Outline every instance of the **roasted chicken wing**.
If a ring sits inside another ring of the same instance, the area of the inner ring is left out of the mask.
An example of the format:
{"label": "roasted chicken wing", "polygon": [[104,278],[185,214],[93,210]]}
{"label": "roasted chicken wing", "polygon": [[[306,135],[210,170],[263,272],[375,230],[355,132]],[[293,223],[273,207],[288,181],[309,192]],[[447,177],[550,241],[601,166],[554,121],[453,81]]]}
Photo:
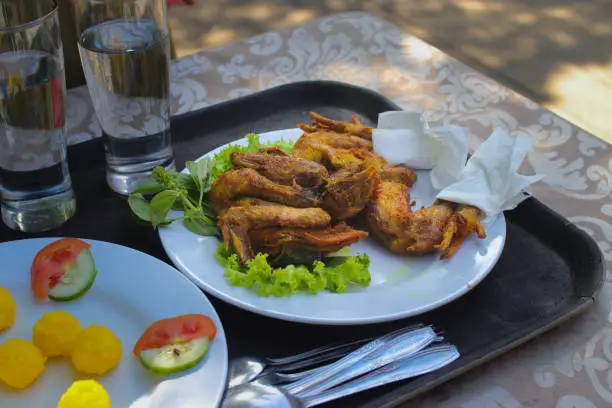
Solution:
{"label": "roasted chicken wing", "polygon": [[313,120],[312,127],[316,129],[325,129],[340,133],[344,133],[360,137],[369,140],[372,138],[372,128],[365,126],[355,114],[351,115],[351,122],[338,121],[327,118],[314,112],[309,112],[309,114]]}
{"label": "roasted chicken wing", "polygon": [[413,211],[408,187],[404,184],[395,182],[380,181],[376,185],[372,200],[365,212],[366,220],[369,230],[390,249],[395,253],[417,255],[440,251],[445,251],[441,256],[442,260],[452,257],[459,248],[467,236],[472,232],[476,232],[479,238],[485,238],[484,230],[480,222],[480,210],[474,207],[469,206],[456,210],[457,204],[448,201],[438,200],[428,207]]}
{"label": "roasted chicken wing", "polygon": [[375,179],[374,176],[376,170],[372,167],[368,167],[363,169],[359,166],[343,168],[330,176],[323,192],[320,202],[320,206],[324,209],[336,220],[345,220],[354,216],[361,212],[369,202],[373,191]]}
{"label": "roasted chicken wing", "polygon": [[409,187],[413,186],[417,179],[417,175],[414,170],[403,166],[392,166],[388,165],[384,166],[377,171],[377,177],[382,181],[396,182],[405,185]]}
{"label": "roasted chicken wing", "polygon": [[331,171],[351,167],[360,166],[364,167],[371,166],[375,168],[382,179],[390,181],[398,181],[409,186],[413,185],[416,181],[417,176],[415,170],[401,166],[392,166],[381,156],[373,152],[371,142],[358,137],[342,134],[320,131],[308,132],[313,129],[308,125],[299,125],[305,132],[297,141],[292,152],[293,156],[316,162],[324,165]]}
{"label": "roasted chicken wing", "polygon": [[329,174],[326,167],[318,163],[297,157],[279,154],[277,150],[269,150],[262,152],[251,152],[247,153],[238,151],[233,152],[231,155],[232,164],[238,168],[249,168],[257,170],[260,174],[273,181],[285,185],[294,186],[298,186],[306,188],[314,188],[320,186],[327,178]]}
{"label": "roasted chicken wing", "polygon": [[439,245],[442,241],[445,227],[454,210],[454,204],[447,202],[440,202],[428,207],[413,212],[408,188],[405,184],[382,181],[377,184],[371,202],[366,211],[366,221],[371,231],[390,249],[394,252],[402,254],[422,254],[437,251]]}
{"label": "roasted chicken wing", "polygon": [[249,231],[271,227],[290,228],[301,228],[310,229],[327,227],[331,222],[331,218],[328,213],[319,208],[297,208],[271,203],[264,205],[256,205],[263,203],[251,202],[255,205],[232,206],[223,215],[218,218],[218,222],[226,248],[232,247],[237,254],[240,262],[244,265],[255,256],[254,250],[249,237]]}
{"label": "roasted chicken wing", "polygon": [[472,206],[460,206],[460,208],[452,215],[445,228],[443,235],[443,239],[438,248],[445,252],[441,255],[441,259],[447,259],[453,256],[457,251],[470,233],[475,232],[480,239],[486,238],[486,234],[480,220],[482,213],[480,209]]}
{"label": "roasted chicken wing", "polygon": [[232,203],[235,200],[241,197],[252,197],[261,198],[266,200],[301,208],[317,206],[317,200],[315,196],[307,190],[303,190],[290,186],[283,185],[272,181],[251,168],[243,168],[241,169],[231,170],[220,175],[215,181],[211,187],[209,194],[209,199],[215,210],[219,214],[223,213]]}
{"label": "roasted chicken wing", "polygon": [[268,228],[249,231],[249,236],[255,251],[270,254],[269,259],[276,264],[297,263],[303,262],[308,263],[321,258],[327,254],[335,252],[368,236],[367,232],[354,229],[343,223],[333,226],[320,229],[286,228]]}
{"label": "roasted chicken wing", "polygon": [[411,214],[411,205],[409,188],[404,184],[392,182],[385,182],[377,181],[371,201],[367,207],[365,213],[365,217],[368,229],[390,249],[394,252],[402,254],[406,253],[406,248],[410,246],[413,242],[413,238],[405,235],[405,227],[409,222]]}

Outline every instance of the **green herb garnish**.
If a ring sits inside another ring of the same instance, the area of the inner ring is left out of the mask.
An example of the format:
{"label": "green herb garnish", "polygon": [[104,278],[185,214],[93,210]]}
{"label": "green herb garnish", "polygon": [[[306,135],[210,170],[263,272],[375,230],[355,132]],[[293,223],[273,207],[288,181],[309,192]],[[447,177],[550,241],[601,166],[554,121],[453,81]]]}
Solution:
{"label": "green herb garnish", "polygon": [[[218,228],[216,222],[216,215],[206,200],[206,193],[210,187],[210,174],[211,162],[207,157],[197,162],[187,161],[186,166],[190,174],[186,175],[172,171],[167,171],[161,167],[155,168],[152,173],[153,180],[147,181],[128,196],[128,203],[133,213],[142,220],[151,223],[154,228],[167,225],[175,221],[182,220],[185,227],[194,233],[204,236],[211,236],[218,235]],[[175,218],[167,218],[171,208],[184,211],[183,215]],[[142,194],[147,194],[157,192],[149,203]]]}
{"label": "green herb garnish", "polygon": [[[196,162],[188,161],[185,165],[190,175],[171,171],[167,171],[161,167],[155,168],[152,175],[154,179],[143,182],[128,198],[128,203],[133,213],[141,220],[151,224],[155,228],[168,225],[175,221],[181,220],[187,229],[198,235],[205,236],[214,236],[219,234],[215,213],[207,200],[207,194],[212,184],[219,175],[232,169],[231,155],[234,151],[253,152],[266,147],[278,147],[291,154],[294,142],[282,139],[276,142],[262,143],[256,133],[246,134],[247,145],[230,144],[214,155],[213,159],[205,158]],[[171,209],[185,211],[181,217],[167,218]],[[145,199],[144,194],[156,193],[150,202]]]}

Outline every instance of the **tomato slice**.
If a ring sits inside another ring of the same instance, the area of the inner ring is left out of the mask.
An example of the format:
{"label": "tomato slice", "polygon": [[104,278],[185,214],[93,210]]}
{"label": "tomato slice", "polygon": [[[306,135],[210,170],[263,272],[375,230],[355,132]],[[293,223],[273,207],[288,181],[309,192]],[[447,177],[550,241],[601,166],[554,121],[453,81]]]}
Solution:
{"label": "tomato slice", "polygon": [[141,351],[149,349],[159,348],[167,345],[184,343],[197,338],[208,337],[210,342],[214,339],[217,333],[217,329],[212,319],[204,315],[198,314],[188,314],[184,315],[163,319],[156,322],[149,326],[144,332],[133,348],[134,355],[138,357]]}
{"label": "tomato slice", "polygon": [[33,261],[31,268],[31,287],[37,299],[43,300],[47,298],[49,289],[54,287],[67,270],[75,261],[80,252],[91,247],[91,245],[83,241],[76,238],[62,238],[46,246],[37,253]]}

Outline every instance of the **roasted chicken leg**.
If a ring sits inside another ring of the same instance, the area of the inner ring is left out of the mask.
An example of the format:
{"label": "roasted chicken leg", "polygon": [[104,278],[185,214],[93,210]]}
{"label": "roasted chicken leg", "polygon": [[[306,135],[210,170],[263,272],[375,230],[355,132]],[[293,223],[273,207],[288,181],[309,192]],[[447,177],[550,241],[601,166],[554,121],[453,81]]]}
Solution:
{"label": "roasted chicken leg", "polygon": [[256,252],[267,253],[277,263],[311,262],[315,259],[320,259],[325,255],[337,251],[358,241],[368,236],[367,232],[354,229],[343,223],[334,226],[321,229],[284,228],[269,228],[249,231],[249,235]]}
{"label": "roasted chicken leg", "polygon": [[276,183],[262,175],[255,170],[250,168],[243,168],[241,169],[231,170],[220,175],[215,181],[211,187],[209,195],[209,199],[217,213],[221,214],[231,205],[233,201],[241,197],[255,197],[295,207],[305,208],[317,206],[317,201],[315,196],[307,190],[302,190],[297,188]]}
{"label": "roasted chicken leg", "polygon": [[218,218],[218,224],[221,230],[224,242],[227,249],[232,246],[242,264],[245,264],[255,256],[249,237],[249,231],[259,229],[272,227],[293,228],[326,228],[331,222],[331,218],[328,213],[319,208],[297,208],[276,204],[258,205],[252,205],[232,206],[223,215]]}
{"label": "roasted chicken leg", "polygon": [[273,181],[285,185],[312,188],[320,186],[326,179],[329,175],[327,169],[322,165],[318,163],[297,157],[285,155],[280,155],[277,151],[265,152],[244,152],[236,151],[231,154],[232,165],[238,168],[249,168],[257,170],[260,174]]}

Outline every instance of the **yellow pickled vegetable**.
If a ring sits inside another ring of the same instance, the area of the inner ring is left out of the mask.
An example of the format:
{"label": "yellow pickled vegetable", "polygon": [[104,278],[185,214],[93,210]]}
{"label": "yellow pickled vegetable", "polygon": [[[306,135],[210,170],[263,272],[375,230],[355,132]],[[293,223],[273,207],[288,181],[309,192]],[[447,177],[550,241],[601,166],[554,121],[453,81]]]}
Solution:
{"label": "yellow pickled vegetable", "polygon": [[62,310],[51,311],[44,313],[41,318],[36,323],[33,328],[33,342],[42,352],[46,357],[70,356],[76,342],[77,337],[83,329],[76,318],[70,314]]}
{"label": "yellow pickled vegetable", "polygon": [[32,343],[26,340],[19,338],[14,338],[6,341],[0,345],[0,379],[9,386],[14,388],[21,389],[27,388],[30,385],[39,377],[44,370],[46,359],[38,348]]}
{"label": "yellow pickled vegetable", "polygon": [[105,327],[92,324],[81,332],[77,338],[72,354],[71,359],[74,366],[78,371],[84,374],[95,375],[103,375],[117,365],[121,359],[122,351],[121,341],[112,331]]}
{"label": "yellow pickled vegetable", "polygon": [[0,331],[2,331],[9,328],[13,325],[15,318],[17,306],[10,292],[5,288],[0,286]]}
{"label": "yellow pickled vegetable", "polygon": [[57,408],[110,408],[111,404],[109,395],[102,385],[91,379],[75,381],[66,391],[59,400]]}

